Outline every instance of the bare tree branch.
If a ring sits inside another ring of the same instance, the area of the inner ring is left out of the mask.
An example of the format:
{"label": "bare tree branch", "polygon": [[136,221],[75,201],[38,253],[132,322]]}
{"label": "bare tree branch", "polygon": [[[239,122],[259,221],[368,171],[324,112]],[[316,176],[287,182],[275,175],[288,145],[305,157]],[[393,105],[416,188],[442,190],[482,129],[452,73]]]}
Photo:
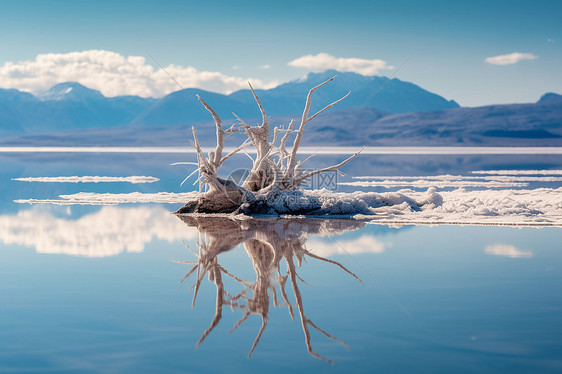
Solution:
{"label": "bare tree branch", "polygon": [[350,95],[351,91],[350,90],[347,94],[338,100],[332,103],[325,107],[321,110],[316,113],[312,116],[307,119],[307,123],[311,121],[320,114],[328,109],[332,107],[346,98]]}
{"label": "bare tree branch", "polygon": [[310,172],[302,176],[297,179],[297,185],[303,181],[315,175],[326,172],[331,171],[339,171],[338,169],[359,155],[363,149],[362,147],[361,150],[360,150],[345,160],[336,165]]}
{"label": "bare tree branch", "polygon": [[217,168],[219,163],[222,158],[222,152],[224,145],[224,131],[221,126],[221,120],[217,113],[197,94],[196,96],[199,100],[204,106],[211,114],[215,122],[216,126],[216,133],[217,143],[213,160],[210,160]]}
{"label": "bare tree branch", "polygon": [[231,152],[221,159],[218,165],[219,168],[224,162],[237,153],[243,149],[248,146],[249,139],[247,139],[244,143]]}
{"label": "bare tree branch", "polygon": [[249,85],[252,93],[257,103],[259,108],[262,115],[262,126],[269,135],[269,126],[266,113],[262,105],[260,100],[254,90],[251,84],[251,83],[248,82]]}
{"label": "bare tree branch", "polygon": [[309,92],[307,96],[305,107],[302,116],[301,123],[298,130],[293,146],[290,158],[289,159],[286,174],[286,176],[290,178],[293,174],[296,161],[297,152],[301,142],[303,135],[305,125],[309,122],[315,117],[322,112],[326,110],[345,98],[347,95],[335,102],[329,105],[317,113],[310,119],[309,115],[311,104],[311,98],[314,91],[324,85],[332,81],[337,76],[335,76],[330,79],[312,88]]}

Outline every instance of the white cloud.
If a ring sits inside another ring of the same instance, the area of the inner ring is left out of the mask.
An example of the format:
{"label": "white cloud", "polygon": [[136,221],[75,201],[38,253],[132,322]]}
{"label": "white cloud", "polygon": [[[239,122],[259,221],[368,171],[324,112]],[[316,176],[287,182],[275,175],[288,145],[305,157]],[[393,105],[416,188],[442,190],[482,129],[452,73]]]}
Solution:
{"label": "white cloud", "polygon": [[[0,85],[4,88],[13,88],[34,93],[39,93],[48,89],[57,83],[72,81],[78,82],[87,87],[101,91],[105,96],[134,95],[145,97],[159,97],[180,89],[176,82],[164,71],[147,64],[145,58],[141,56],[123,56],[115,52],[102,50],[89,50],[62,54],[51,53],[38,55],[35,60],[22,61],[17,63],[9,62],[0,67]],[[225,75],[219,72],[205,71],[200,71],[193,67],[185,67],[174,64],[164,67],[184,88],[198,88],[221,93],[229,93],[240,89],[247,88],[247,82],[251,81],[254,87],[265,88],[273,87],[278,84],[274,82],[267,84],[260,80]]]}
{"label": "white cloud", "polygon": [[0,241],[6,244],[14,244],[32,247],[39,253],[62,254],[89,257],[102,257],[115,255],[124,252],[142,252],[146,244],[155,239],[165,240],[169,242],[179,242],[183,239],[193,239],[197,237],[197,230],[187,226],[168,211],[160,207],[137,207],[129,208],[103,207],[100,211],[82,217],[76,220],[69,220],[55,217],[48,213],[33,209],[19,212],[15,215],[8,215],[0,216]]}
{"label": "white cloud", "polygon": [[526,251],[518,249],[511,245],[498,244],[498,245],[487,246],[484,253],[498,256],[502,256],[512,258],[528,258],[532,257],[533,253],[532,251]]}
{"label": "white cloud", "polygon": [[318,72],[330,69],[333,69],[344,72],[353,72],[364,75],[374,75],[378,74],[380,70],[393,69],[393,66],[387,65],[387,62],[379,59],[372,59],[372,60],[357,58],[338,58],[325,53],[320,53],[316,55],[305,55],[289,62],[288,65],[295,67],[307,68],[308,70]]}
{"label": "white cloud", "polygon": [[[306,247],[311,253],[321,256],[326,257],[338,254],[382,253],[386,250],[387,244],[379,242],[372,236],[365,235],[353,240],[341,240],[336,243],[335,241],[329,242],[314,240],[307,241]],[[345,250],[341,248],[345,248]]]}
{"label": "white cloud", "polygon": [[509,54],[495,56],[491,57],[487,57],[485,60],[486,63],[497,65],[507,65],[514,64],[520,61],[525,60],[533,60],[539,58],[535,55],[530,53],[522,53],[517,52]]}
{"label": "white cloud", "polygon": [[264,65],[257,66],[259,67],[257,68],[264,69],[270,69],[271,67],[270,65],[266,64]]}

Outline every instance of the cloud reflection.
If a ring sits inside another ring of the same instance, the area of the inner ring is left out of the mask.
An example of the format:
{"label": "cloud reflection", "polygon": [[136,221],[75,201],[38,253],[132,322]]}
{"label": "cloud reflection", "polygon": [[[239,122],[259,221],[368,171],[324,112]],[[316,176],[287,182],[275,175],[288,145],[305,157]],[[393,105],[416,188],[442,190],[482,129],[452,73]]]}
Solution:
{"label": "cloud reflection", "polygon": [[29,210],[21,211],[14,215],[8,215],[0,216],[0,241],[6,244],[15,244],[34,248],[38,253],[63,254],[88,257],[103,257],[115,255],[124,252],[142,252],[146,244],[155,239],[165,240],[171,242],[187,239],[195,238],[198,232],[194,229],[188,229],[163,207],[133,207],[129,208],[109,207],[103,207],[98,211],[75,220],[65,219],[56,217],[49,213],[36,210]]}
{"label": "cloud reflection", "polygon": [[309,241],[306,248],[311,252],[319,256],[328,257],[333,255],[349,253],[349,254],[372,253],[380,253],[384,252],[388,244],[377,241],[373,236],[365,235],[358,238],[350,240],[344,240],[327,242],[323,241],[313,240]]}
{"label": "cloud reflection", "polygon": [[511,245],[499,244],[497,245],[493,245],[485,247],[485,253],[498,256],[502,256],[512,258],[529,258],[533,256],[533,252],[529,251],[521,250]]}

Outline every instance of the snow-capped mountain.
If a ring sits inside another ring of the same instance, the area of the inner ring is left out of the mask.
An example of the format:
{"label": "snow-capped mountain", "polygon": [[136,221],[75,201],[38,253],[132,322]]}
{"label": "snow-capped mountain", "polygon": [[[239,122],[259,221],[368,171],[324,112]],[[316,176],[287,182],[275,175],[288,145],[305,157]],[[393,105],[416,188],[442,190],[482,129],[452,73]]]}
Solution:
{"label": "snow-capped mountain", "polygon": [[76,101],[101,100],[106,99],[99,91],[88,88],[76,82],[63,82],[55,85],[44,93],[37,96],[44,101],[65,101],[63,100]]}
{"label": "snow-capped mountain", "polygon": [[[562,146],[562,95],[547,92],[537,103],[486,106],[475,108],[461,108],[457,103],[425,90],[414,84],[384,77],[367,77],[356,74],[329,71],[322,73],[312,73],[303,79],[286,83],[269,90],[256,90],[268,114],[277,122],[288,122],[291,117],[297,118],[301,114],[306,96],[310,88],[335,75],[338,78],[314,93],[312,110],[318,109],[351,91],[350,96],[307,126],[307,132],[315,135],[306,137],[307,144],[360,145],[506,145]],[[210,115],[196,99],[196,94],[200,95],[227,121],[234,122],[232,111],[251,122],[259,121],[260,115],[250,90],[242,90],[226,95],[195,89],[179,90],[159,99],[147,99],[134,96],[104,97],[101,93],[74,82],[67,82],[56,85],[39,97],[12,89],[0,89],[0,137],[29,135],[19,139],[4,139],[3,144],[27,144],[58,145],[62,144],[99,145],[183,145],[192,125],[197,124],[201,140],[215,137]]]}

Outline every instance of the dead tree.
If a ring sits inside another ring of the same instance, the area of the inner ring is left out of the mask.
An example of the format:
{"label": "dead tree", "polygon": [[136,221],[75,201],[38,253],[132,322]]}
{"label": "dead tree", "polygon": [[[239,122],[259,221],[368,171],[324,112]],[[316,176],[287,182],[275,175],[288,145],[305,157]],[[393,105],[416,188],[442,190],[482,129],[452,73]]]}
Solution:
{"label": "dead tree", "polygon": [[[241,124],[240,128],[223,129],[220,117],[201,97],[196,96],[213,117],[216,127],[216,148],[207,155],[203,152],[194,126],[192,130],[193,134],[193,145],[197,154],[197,163],[181,163],[197,165],[197,169],[185,179],[197,172],[201,192],[196,199],[185,204],[177,213],[224,213],[241,212],[250,214],[255,213],[263,213],[263,208],[272,208],[270,196],[278,196],[283,193],[298,190],[305,181],[315,175],[330,171],[340,172],[339,169],[358,155],[360,151],[338,164],[310,172],[303,168],[304,162],[297,161],[297,155],[303,136],[306,125],[322,113],[346,98],[349,93],[328,105],[314,114],[310,115],[311,104],[314,91],[333,80],[334,77],[310,89],[298,129],[293,129],[293,120],[286,129],[275,127],[272,134],[266,112],[250,83],[250,88],[262,116],[262,124],[252,127],[235,114]],[[245,180],[240,184],[218,176],[218,170],[228,159],[250,145],[255,149],[256,156]],[[228,154],[223,156],[225,140],[234,132],[242,129],[248,139]],[[292,134],[295,134],[292,147],[288,150],[287,143]],[[302,209],[315,210],[314,206]],[[297,214],[307,213],[302,211]]]}

